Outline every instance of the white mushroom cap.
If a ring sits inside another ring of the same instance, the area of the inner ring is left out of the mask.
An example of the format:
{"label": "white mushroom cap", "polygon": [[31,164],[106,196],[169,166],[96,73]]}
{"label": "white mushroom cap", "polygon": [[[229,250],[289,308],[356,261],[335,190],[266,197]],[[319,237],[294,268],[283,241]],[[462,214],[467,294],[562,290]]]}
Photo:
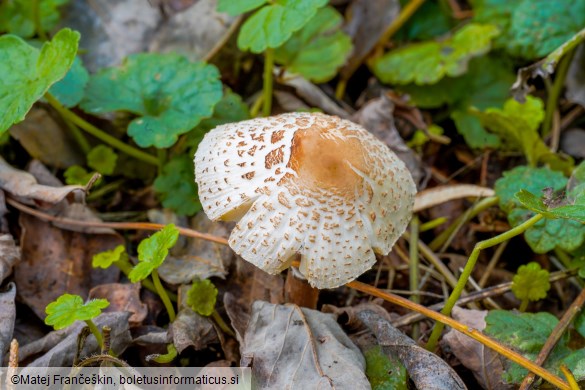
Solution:
{"label": "white mushroom cap", "polygon": [[334,288],[351,281],[370,268],[376,261],[374,253],[387,254],[410,222],[416,189],[412,177],[402,161],[384,144],[357,124],[336,117],[318,113],[290,113],[218,126],[206,135],[195,154],[195,172],[201,204],[211,220],[239,220],[229,239],[230,247],[243,258],[269,273],[276,274],[289,267],[296,254],[301,254],[300,270],[312,286],[319,288]]}

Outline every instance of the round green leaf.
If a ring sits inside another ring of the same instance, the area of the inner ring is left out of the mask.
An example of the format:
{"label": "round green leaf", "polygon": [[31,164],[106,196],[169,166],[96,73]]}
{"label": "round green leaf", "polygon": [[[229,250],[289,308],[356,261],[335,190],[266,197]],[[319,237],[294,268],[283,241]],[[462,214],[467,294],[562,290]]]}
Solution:
{"label": "round green leaf", "polygon": [[204,316],[209,316],[213,313],[218,293],[217,289],[211,281],[206,279],[207,280],[194,281],[191,287],[188,291],[186,301],[190,308],[197,313]]}
{"label": "round green leaf", "polygon": [[100,173],[106,175],[111,175],[114,171],[116,163],[118,157],[112,148],[105,145],[98,145],[89,152],[87,158],[87,162],[90,167]]}
{"label": "round green leaf", "polygon": [[89,79],[89,75],[80,58],[76,56],[72,66],[63,79],[52,85],[49,91],[64,107],[74,107],[81,101],[84,95],[85,89]]}
{"label": "round green leaf", "polygon": [[513,278],[511,289],[516,297],[521,300],[527,299],[533,301],[539,300],[546,297],[547,293],[550,288],[549,277],[549,272],[541,268],[539,264],[535,262],[528,263],[530,264],[520,266],[516,274]]}
{"label": "round green leaf", "polygon": [[339,67],[343,65],[352,48],[351,38],[340,29],[343,19],[341,15],[332,7],[326,7],[318,10],[316,15],[300,30],[295,33],[285,44],[275,50],[275,60],[293,73],[297,73],[315,82],[325,82],[332,78]]}
{"label": "round green leaf", "polygon": [[84,304],[83,300],[79,295],[64,294],[56,300],[52,302],[46,307],[45,311],[48,315],[45,320],[46,324],[54,327],[55,330],[62,329],[71,325],[77,320],[83,321],[90,320],[96,317],[101,313],[101,309],[108,307],[109,303],[107,299],[97,299],[91,300]]}
{"label": "round green leaf", "polygon": [[180,135],[192,129],[204,118],[212,115],[215,104],[222,98],[222,88],[217,67],[200,62],[194,64],[183,56],[172,54],[137,54],[128,57],[121,67],[106,69],[91,77],[87,88],[86,95],[80,106],[89,113],[101,113],[123,110],[140,116],[130,123],[128,133],[139,146],[163,148],[172,146]]}
{"label": "round green leaf", "polygon": [[[8,0],[0,3],[0,31],[6,31],[10,33],[18,35],[24,38],[29,38],[35,35],[35,17],[34,13],[35,1],[29,0]],[[50,31],[56,26],[59,21],[60,16],[57,8],[65,4],[70,0],[38,0],[38,9],[41,28],[45,31]]]}
{"label": "round green leaf", "polygon": [[179,235],[179,231],[174,224],[170,224],[146,239],[142,240],[138,247],[138,256],[139,262],[128,275],[129,279],[134,283],[144,279],[149,276],[152,271],[160,266],[167,256],[169,249],[175,245]]}
{"label": "round green leaf", "polygon": [[454,77],[462,75],[467,71],[468,63],[472,58],[484,54],[490,50],[492,39],[498,35],[499,31],[497,27],[489,24],[468,24],[455,33],[451,38],[441,41],[433,41],[413,44],[394,50],[375,60],[372,64],[372,69],[375,74],[382,82],[392,84],[407,84],[413,82],[418,85],[434,84],[446,76]]}
{"label": "round green leaf", "polygon": [[227,13],[232,16],[235,16],[252,10],[268,2],[268,0],[236,0],[238,1],[230,0],[218,0],[218,11]]}
{"label": "round green leaf", "polygon": [[275,0],[257,11],[244,23],[238,37],[238,47],[242,50],[249,50],[254,53],[259,53],[264,51],[268,48],[274,48],[278,47],[288,40],[294,32],[302,28],[316,14],[317,10],[327,4],[327,0]]}
{"label": "round green leaf", "polygon": [[193,161],[190,156],[182,155],[171,160],[164,166],[161,173],[154,182],[154,188],[162,200],[163,206],[174,211],[179,215],[194,215],[197,211],[201,210],[201,204],[197,196],[197,187],[195,182]]}
{"label": "round green leaf", "polygon": [[114,263],[120,260],[124,256],[126,255],[125,248],[123,245],[119,245],[112,250],[102,252],[97,254],[93,256],[92,261],[92,267],[97,268],[99,267],[105,269],[109,267]]}
{"label": "round green leaf", "polygon": [[71,66],[74,60],[80,35],[76,32],[69,29],[63,29],[58,32],[50,42],[46,42],[40,50],[34,48],[17,36],[7,35],[0,37],[0,114],[0,134],[13,124],[22,121],[34,102],[41,98],[51,85],[63,78]]}

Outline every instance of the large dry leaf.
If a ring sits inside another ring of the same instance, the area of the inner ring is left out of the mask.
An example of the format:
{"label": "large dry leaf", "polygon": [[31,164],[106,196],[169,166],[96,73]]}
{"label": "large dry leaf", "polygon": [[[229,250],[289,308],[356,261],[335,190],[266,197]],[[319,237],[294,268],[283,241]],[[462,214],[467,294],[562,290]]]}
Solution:
{"label": "large dry leaf", "polygon": [[[179,244],[174,247],[169,255],[158,269],[160,277],[168,283],[173,284],[187,284],[192,282],[195,278],[203,279],[207,279],[211,277],[219,277],[224,278],[227,272],[223,264],[229,264],[233,255],[229,247],[204,240],[192,238],[188,238],[184,240],[184,245]],[[224,223],[210,221],[204,213],[200,212],[191,220],[190,227],[195,230],[226,238],[230,235]]]}
{"label": "large dry leaf", "polygon": [[[33,367],[67,367],[72,365],[77,346],[77,338],[82,328],[86,326],[84,322],[76,321],[74,324],[67,328],[52,332],[48,334],[43,338],[24,346],[20,349],[19,360],[21,361],[33,355],[43,351],[47,351],[44,355],[36,359],[27,366]],[[110,337],[112,350],[119,355],[129,346],[132,340],[128,327],[128,319],[131,313],[125,312],[117,312],[113,313],[103,313],[93,321],[100,330],[103,326],[109,326],[111,329]],[[86,357],[99,351],[97,343],[93,336],[89,336],[86,341],[80,357]]]}
{"label": "large dry leaf", "polygon": [[9,276],[12,271],[13,266],[19,261],[21,257],[19,248],[15,244],[13,237],[9,234],[0,234],[0,285],[8,275]]}
{"label": "large dry leaf", "polygon": [[122,237],[115,234],[86,234],[63,230],[53,226],[49,223],[21,213],[20,224],[23,230],[21,239],[22,261],[15,266],[15,281],[17,285],[19,297],[41,318],[46,317],[45,310],[46,305],[64,293],[77,294],[85,298],[92,287],[100,284],[116,282],[119,276],[119,272],[114,266],[105,270],[92,268],[91,264],[93,255],[103,251],[110,250],[123,243]]}
{"label": "large dry leaf", "polygon": [[103,312],[109,312],[126,311],[131,313],[129,321],[131,327],[137,326],[141,324],[147,316],[148,312],[147,306],[140,300],[140,295],[141,283],[124,284],[116,283],[109,283],[96,286],[89,291],[89,299],[103,298],[108,300],[110,304]]}
{"label": "large dry leaf", "polygon": [[223,40],[225,35],[230,33],[233,24],[237,22],[238,17],[232,17],[227,14],[217,12],[217,0],[198,0],[191,6],[173,15],[164,22],[150,45],[150,51],[161,52],[174,52],[182,54],[195,61],[205,59],[210,51]]}
{"label": "large dry leaf", "polygon": [[391,325],[388,321],[372,311],[362,311],[357,315],[362,321],[374,334],[383,350],[386,354],[396,356],[406,368],[410,377],[413,381],[418,389],[439,390],[443,390],[466,389],[464,382],[460,379],[454,370],[444,361],[434,354],[417,345],[415,341],[405,335]]}
{"label": "large dry leaf", "polygon": [[73,165],[81,165],[85,163],[85,158],[77,145],[70,135],[70,132],[65,131],[44,109],[38,108],[33,108],[27,114],[25,120],[11,127],[10,132],[11,136],[16,139],[31,156],[51,166],[62,169],[67,168]]}
{"label": "large dry leaf", "polygon": [[67,195],[75,191],[85,191],[84,187],[76,185],[72,185],[60,187],[54,187],[38,184],[34,176],[29,173],[22,171],[16,169],[7,164],[5,160],[0,157],[0,188],[14,196],[19,197],[21,201],[31,204],[36,203],[33,201],[44,202],[51,204],[57,203],[64,199]]}
{"label": "large dry leaf", "polygon": [[400,1],[396,0],[355,0],[350,5],[347,11],[348,21],[344,28],[345,32],[349,34],[352,38],[354,48],[352,53],[345,66],[341,69],[340,74],[344,77],[350,77],[367,55],[372,50],[383,33],[400,12]]}
{"label": "large dry leaf", "polygon": [[427,175],[424,166],[420,159],[405,143],[401,137],[396,127],[394,119],[394,111],[395,105],[388,96],[384,94],[379,98],[373,99],[369,101],[357,112],[353,115],[352,120],[360,124],[390,147],[406,165],[418,187],[425,180]]}
{"label": "large dry leaf", "polygon": [[212,323],[209,318],[201,316],[188,308],[180,310],[175,320],[171,325],[170,333],[172,333],[173,342],[179,353],[191,345],[196,350],[202,350],[208,347],[208,344],[219,343],[218,335]]}
{"label": "large dry leaf", "polygon": [[315,388],[324,389],[328,388],[343,389],[369,389],[370,385],[364,373],[365,361],[358,348],[354,345],[335,320],[333,316],[313,310],[301,308],[295,305],[275,305],[257,300],[253,305],[252,315],[241,348],[241,367],[251,367],[259,389],[310,389]]}
{"label": "large dry leaf", "polygon": [[6,291],[0,293],[0,362],[4,362],[3,357],[7,351],[13,338],[13,334],[16,315],[15,300],[16,292],[16,288],[13,283],[9,283]]}
{"label": "large dry leaf", "polygon": [[[513,389],[513,385],[507,384],[503,381],[502,376],[504,369],[502,362],[498,353],[486,347],[482,344],[455,330],[451,329],[443,336],[442,344],[448,346],[450,350],[461,362],[466,367],[472,372],[478,382],[484,389],[495,390],[502,390]],[[485,317],[489,311],[470,310],[457,307],[453,308],[452,316],[458,321],[472,328],[479,330],[483,330],[486,326]]]}

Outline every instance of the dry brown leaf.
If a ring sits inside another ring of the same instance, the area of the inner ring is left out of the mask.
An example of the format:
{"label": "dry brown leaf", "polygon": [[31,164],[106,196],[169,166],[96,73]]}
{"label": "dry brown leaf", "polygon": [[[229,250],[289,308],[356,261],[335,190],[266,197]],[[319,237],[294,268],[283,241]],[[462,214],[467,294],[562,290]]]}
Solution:
{"label": "dry brown leaf", "polygon": [[85,163],[85,158],[77,145],[70,135],[70,132],[65,131],[44,109],[33,107],[27,114],[25,120],[11,127],[10,132],[11,136],[16,139],[31,156],[50,166],[63,169],[75,165],[81,165]]}
{"label": "dry brown leaf", "polygon": [[415,341],[405,335],[391,325],[388,321],[372,311],[365,310],[359,313],[358,316],[362,321],[374,334],[383,351],[387,354],[396,356],[406,368],[410,377],[413,381],[418,389],[424,389],[443,390],[466,389],[464,382],[460,379],[456,372],[444,361],[436,355],[417,345]]}
{"label": "dry brown leaf", "polygon": [[[86,326],[84,322],[76,321],[74,324],[67,328],[51,332],[44,337],[20,348],[19,361],[22,361],[40,352],[47,351],[44,355],[36,359],[27,365],[30,367],[67,367],[72,365],[74,356],[77,348],[77,340],[79,332]],[[104,313],[93,320],[100,330],[103,326],[109,326],[111,329],[110,338],[112,350],[118,355],[122,353],[130,344],[132,340],[128,327],[128,319],[131,313],[123,312],[117,312],[113,313]],[[97,343],[93,336],[88,336],[81,354],[81,358],[86,357],[99,351]]]}
{"label": "dry brown leaf", "polygon": [[386,29],[398,15],[400,11],[400,2],[397,0],[353,0],[346,12],[348,21],[344,27],[345,32],[351,36],[354,49],[346,64],[340,71],[342,77],[347,78],[352,75],[357,68],[374,47]]}
{"label": "dry brown leaf", "polygon": [[200,315],[187,308],[183,308],[178,314],[169,331],[172,335],[173,343],[179,353],[191,345],[196,350],[202,350],[208,347],[210,344],[219,343],[218,337],[212,322],[206,317]]}
{"label": "dry brown leaf", "polygon": [[140,298],[141,283],[126,284],[114,283],[109,283],[96,286],[89,291],[89,299],[100,298],[106,298],[111,304],[102,312],[131,312],[129,320],[131,328],[139,325],[143,322],[147,315],[147,308]]}
{"label": "dry brown leaf", "polygon": [[[493,390],[507,390],[515,387],[502,381],[502,376],[504,369],[499,354],[475,340],[468,337],[457,331],[451,329],[443,336],[442,343],[443,349],[448,348],[461,362],[466,367],[472,372],[478,382],[484,389]],[[452,313],[453,318],[462,323],[477,330],[484,330],[486,325],[485,317],[489,311],[470,310],[461,308],[454,306]]]}
{"label": "dry brown leaf", "polygon": [[21,241],[22,261],[15,266],[15,281],[17,285],[19,297],[41,318],[46,318],[45,309],[46,305],[64,293],[77,294],[85,298],[88,294],[90,288],[99,284],[117,282],[120,271],[113,266],[105,270],[92,268],[91,263],[93,255],[103,251],[110,250],[123,243],[122,238],[116,234],[86,234],[62,230],[26,214],[20,214],[20,224],[23,230]]}
{"label": "dry brown leaf", "polygon": [[0,292],[0,362],[4,362],[4,353],[8,351],[11,342],[13,338],[14,327],[16,318],[16,309],[15,305],[16,287],[13,283],[8,283],[6,291]]}
{"label": "dry brown leaf", "polygon": [[58,187],[47,186],[38,184],[34,176],[29,173],[22,171],[16,169],[7,164],[5,160],[0,157],[0,188],[8,193],[19,198],[19,200],[25,203],[32,204],[36,202],[43,202],[51,204],[55,204],[61,201],[69,194],[75,191],[85,192],[84,186],[73,185]]}
{"label": "dry brown leaf", "polygon": [[332,315],[326,314],[313,310],[301,308],[295,305],[275,305],[257,300],[253,306],[252,315],[241,348],[241,367],[252,367],[252,372],[259,388],[264,389],[294,388],[295,389],[324,388],[347,389],[369,389],[370,385],[364,373],[365,362],[361,353],[337,323]]}
{"label": "dry brown leaf", "polygon": [[21,259],[20,250],[16,245],[12,236],[8,234],[0,234],[0,285],[4,280],[5,278],[11,274],[14,265]]}

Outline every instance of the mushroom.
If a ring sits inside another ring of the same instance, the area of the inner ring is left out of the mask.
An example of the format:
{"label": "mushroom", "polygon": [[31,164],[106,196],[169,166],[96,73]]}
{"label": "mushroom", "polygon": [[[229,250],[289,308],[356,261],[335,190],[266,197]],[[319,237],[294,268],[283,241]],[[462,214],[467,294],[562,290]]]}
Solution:
{"label": "mushroom", "polygon": [[201,204],[210,219],[238,221],[229,238],[229,246],[244,259],[271,274],[276,274],[289,267],[300,253],[300,271],[314,288],[334,288],[351,281],[370,268],[376,262],[375,253],[388,254],[395,242],[405,230],[411,217],[416,189],[413,179],[404,164],[388,147],[359,125],[344,119],[319,113],[289,113],[222,125],[206,134],[195,155],[195,172]]}

